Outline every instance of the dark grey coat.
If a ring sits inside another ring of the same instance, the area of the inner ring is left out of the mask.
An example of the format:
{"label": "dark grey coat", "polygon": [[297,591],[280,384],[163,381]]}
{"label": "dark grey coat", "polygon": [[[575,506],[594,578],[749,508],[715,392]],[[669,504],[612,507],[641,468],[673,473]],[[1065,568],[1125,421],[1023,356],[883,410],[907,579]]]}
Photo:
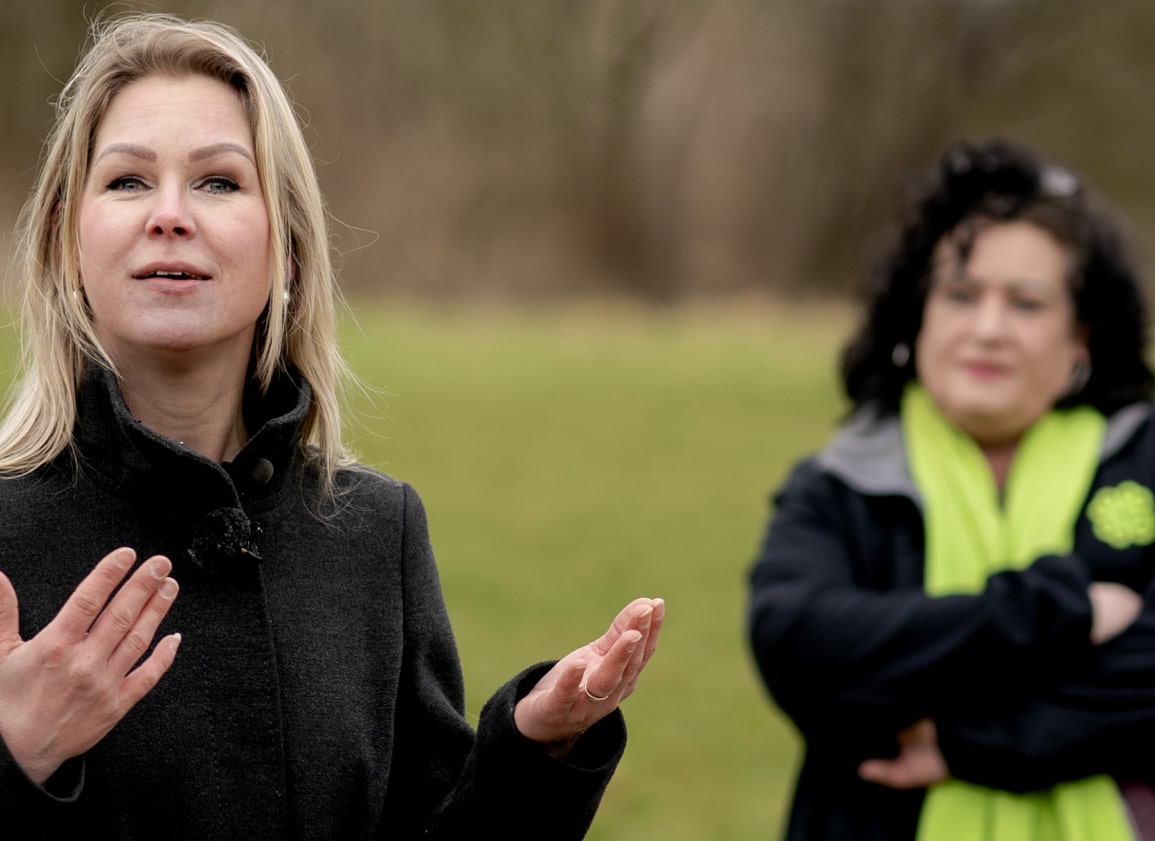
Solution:
{"label": "dark grey coat", "polygon": [[[806,749],[785,837],[790,841],[901,841],[915,838],[925,790],[893,790],[861,780],[856,769],[863,760],[896,753],[895,733],[922,718],[935,719],[940,747],[954,778],[1008,791],[1035,791],[1102,772],[1123,781],[1155,781],[1155,544],[1109,546],[1096,535],[1084,509],[1076,525],[1072,554],[1042,557],[1025,569],[992,574],[981,593],[930,597],[923,588],[925,542],[921,499],[910,475],[899,417],[864,410],[847,422],[825,451],[798,464],[778,494],[759,555],[751,571],[748,627],[751,649],[767,688],[804,737]],[[1131,481],[1155,489],[1155,414],[1143,403],[1111,416],[1089,498],[1099,489]],[[1146,595],[1144,611],[1131,627],[1106,645],[1090,645],[1091,607],[1085,591],[1092,580],[1121,582]]]}
{"label": "dark grey coat", "polygon": [[585,734],[568,762],[557,761],[515,731],[512,707],[545,667],[529,670],[502,688],[483,709],[476,736],[466,721],[460,668],[418,497],[409,486],[362,467],[340,472],[338,508],[320,511],[318,473],[303,460],[296,441],[311,398],[307,384],[281,380],[268,399],[245,406],[248,428],[258,430],[233,463],[220,465],[152,432],[130,416],[110,375],[92,368],[79,399],[79,464],[66,455],[29,478],[0,481],[0,565],[20,597],[21,633],[27,640],[50,620],[94,563],[116,546],[132,546],[142,559],[159,552],[171,558],[181,591],[161,632],[181,631],[184,640],[171,671],[107,737],[83,757],[66,764],[42,790],[25,778],[0,742],[0,838],[167,839],[461,839],[478,837],[581,839],[624,747],[624,724],[617,713]]}

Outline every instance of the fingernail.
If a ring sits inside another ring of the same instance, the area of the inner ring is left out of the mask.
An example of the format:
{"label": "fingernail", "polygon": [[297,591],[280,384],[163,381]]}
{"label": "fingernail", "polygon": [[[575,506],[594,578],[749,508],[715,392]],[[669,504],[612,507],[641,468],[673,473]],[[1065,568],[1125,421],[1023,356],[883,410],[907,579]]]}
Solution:
{"label": "fingernail", "polygon": [[171,653],[175,654],[179,647],[182,640],[182,635],[179,633],[175,633],[170,638],[170,647]]}
{"label": "fingernail", "polygon": [[152,575],[158,579],[162,579],[166,577],[171,569],[171,564],[166,558],[158,556],[153,558],[149,563],[149,568]]}
{"label": "fingernail", "polygon": [[163,598],[171,600],[175,597],[179,589],[177,582],[173,578],[168,578],[160,585],[159,592]]}
{"label": "fingernail", "polygon": [[116,550],[114,561],[119,568],[124,569],[131,567],[135,559],[135,551],[129,548],[125,547],[120,549]]}

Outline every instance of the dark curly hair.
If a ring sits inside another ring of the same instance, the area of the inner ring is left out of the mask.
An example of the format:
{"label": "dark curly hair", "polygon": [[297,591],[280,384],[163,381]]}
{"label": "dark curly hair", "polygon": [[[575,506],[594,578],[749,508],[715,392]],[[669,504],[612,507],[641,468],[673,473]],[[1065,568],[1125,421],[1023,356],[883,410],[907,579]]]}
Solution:
{"label": "dark curly hair", "polygon": [[1089,404],[1107,415],[1125,405],[1151,397],[1154,377],[1145,360],[1148,324],[1146,309],[1136,272],[1123,247],[1117,224],[1109,214],[1090,203],[1078,179],[1066,170],[1043,161],[1031,150],[999,139],[979,143],[957,142],[946,149],[933,172],[921,178],[911,199],[896,244],[874,270],[865,321],[843,349],[841,367],[844,389],[856,409],[870,402],[897,411],[905,385],[915,377],[913,353],[929,289],[931,260],[936,246],[945,235],[958,231],[963,260],[971,237],[964,227],[969,222],[1023,220],[1037,224],[1070,249],[1075,257],[1070,286],[1078,321],[1087,331],[1092,374],[1079,392],[1065,396],[1059,405]]}

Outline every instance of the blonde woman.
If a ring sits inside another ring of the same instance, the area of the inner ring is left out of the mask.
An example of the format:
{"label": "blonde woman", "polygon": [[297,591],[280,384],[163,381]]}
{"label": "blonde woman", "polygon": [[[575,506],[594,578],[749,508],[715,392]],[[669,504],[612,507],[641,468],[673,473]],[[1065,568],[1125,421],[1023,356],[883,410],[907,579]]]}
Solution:
{"label": "blonde woman", "polygon": [[476,734],[464,720],[461,672],[418,497],[410,487],[353,463],[342,449],[338,389],[344,371],[334,336],[335,285],[322,202],[310,158],[285,92],[258,53],[227,27],[150,14],[99,24],[83,60],[64,90],[35,191],[23,212],[18,270],[25,282],[26,373],[0,431],[0,805],[6,826],[33,826],[37,837],[209,839],[436,838],[581,838],[625,744],[618,704],[629,695],[657,643],[665,608],[660,600],[635,599],[594,643],[516,676],[484,707]]}

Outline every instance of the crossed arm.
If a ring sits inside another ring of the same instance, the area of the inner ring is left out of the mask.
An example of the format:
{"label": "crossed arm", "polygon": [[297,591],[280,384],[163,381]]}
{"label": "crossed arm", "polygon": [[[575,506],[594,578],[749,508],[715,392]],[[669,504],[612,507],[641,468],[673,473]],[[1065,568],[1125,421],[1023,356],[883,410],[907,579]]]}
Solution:
{"label": "crossed arm", "polygon": [[[1045,557],[1027,569],[994,575],[980,594],[930,597],[909,577],[892,580],[894,563],[879,572],[870,565],[894,552],[886,532],[862,526],[874,511],[836,492],[804,467],[782,494],[760,558],[751,575],[750,631],[753,653],[771,692],[799,727],[812,748],[841,755],[867,779],[896,787],[921,787],[952,771],[975,783],[997,787],[1011,761],[1035,782],[1086,767],[1105,773],[1103,740],[1090,738],[1075,745],[1075,732],[1144,733],[1148,716],[1155,732],[1155,689],[1132,717],[1121,720],[1104,696],[1102,678],[1123,671],[1123,680],[1155,682],[1155,667],[1138,656],[1143,645],[1135,642],[1130,660],[1119,655],[1120,645],[1099,645],[1129,626],[1141,604],[1137,594],[1117,584],[1092,583],[1080,557]],[[1054,740],[1041,722],[1078,722]],[[1047,696],[1069,690],[1072,681],[1094,681],[1086,694]],[[883,759],[897,736],[901,751],[892,759]],[[1117,641],[1128,646],[1134,631]],[[1127,744],[1121,734],[1111,744]]]}
{"label": "crossed arm", "polygon": [[1150,675],[1150,660],[1133,654],[1148,648],[1155,617],[1140,616],[1144,603],[1137,593],[1120,585],[1102,582],[1091,585],[1089,595],[1093,610],[1092,643],[1102,647],[1126,632],[1128,636],[1108,649],[1098,649],[1091,669],[1079,678],[1060,684],[1037,697],[1025,699],[999,716],[970,721],[959,718],[922,719],[897,734],[898,753],[894,757],[868,759],[858,767],[861,778],[897,789],[926,787],[956,774],[978,784],[1022,792],[1097,773],[1140,773],[1139,762],[1129,767],[1125,757],[1146,755],[1140,742],[1155,735],[1155,676]]}

